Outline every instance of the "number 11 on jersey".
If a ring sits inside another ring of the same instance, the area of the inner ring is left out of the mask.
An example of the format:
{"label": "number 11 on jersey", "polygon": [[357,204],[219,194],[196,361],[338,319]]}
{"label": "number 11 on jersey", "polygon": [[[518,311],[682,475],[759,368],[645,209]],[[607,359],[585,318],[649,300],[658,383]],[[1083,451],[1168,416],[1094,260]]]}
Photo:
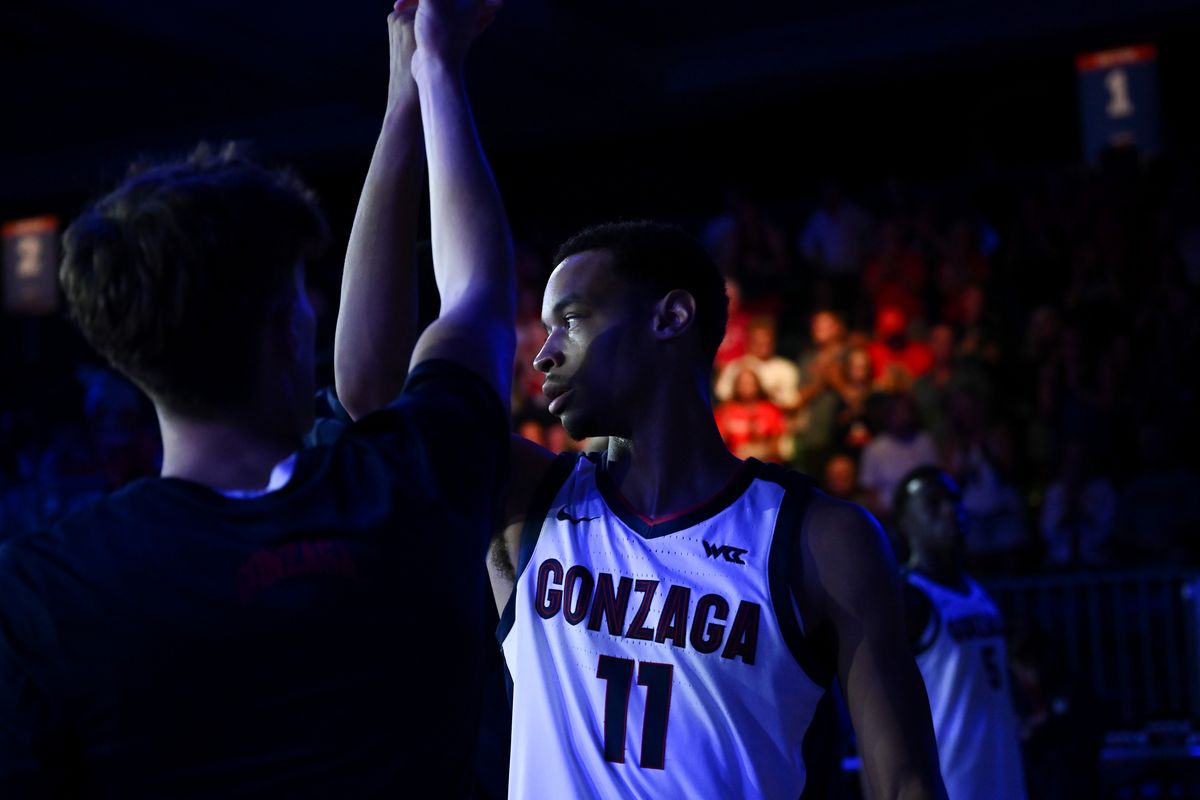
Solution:
{"label": "number 11 on jersey", "polygon": [[[664,769],[665,749],[674,665],[652,662],[638,662],[638,684],[647,688],[643,726],[640,764],[642,768]],[[635,661],[628,659],[600,655],[596,677],[606,681],[603,726],[605,760],[616,763],[625,763],[626,724],[630,694],[632,687]]]}

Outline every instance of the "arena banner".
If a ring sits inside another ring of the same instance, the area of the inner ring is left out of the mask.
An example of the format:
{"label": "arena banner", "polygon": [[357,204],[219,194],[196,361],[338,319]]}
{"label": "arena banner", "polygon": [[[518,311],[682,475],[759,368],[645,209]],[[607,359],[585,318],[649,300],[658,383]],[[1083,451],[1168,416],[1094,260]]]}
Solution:
{"label": "arena banner", "polygon": [[1142,155],[1150,155],[1160,151],[1161,133],[1157,76],[1157,50],[1152,44],[1140,44],[1079,55],[1076,60],[1084,154],[1089,163],[1096,164],[1106,149],[1132,148]]}
{"label": "arena banner", "polygon": [[7,313],[17,315],[41,315],[53,313],[58,309],[59,295],[57,285],[58,249],[58,219],[53,216],[42,216],[8,222],[0,227],[0,234],[3,240],[3,255],[4,275],[3,286],[4,308]]}

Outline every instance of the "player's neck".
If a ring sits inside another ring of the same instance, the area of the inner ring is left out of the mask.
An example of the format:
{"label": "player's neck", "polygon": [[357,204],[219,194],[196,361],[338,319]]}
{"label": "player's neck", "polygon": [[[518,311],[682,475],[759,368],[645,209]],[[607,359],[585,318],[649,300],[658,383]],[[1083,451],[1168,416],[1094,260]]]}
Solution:
{"label": "player's neck", "polygon": [[966,581],[962,566],[962,558],[955,553],[941,552],[917,552],[909,563],[912,568],[937,583],[950,588],[961,591],[966,588]]}
{"label": "player's neck", "polygon": [[653,518],[663,517],[694,505],[716,494],[729,483],[741,468],[742,462],[728,450],[719,434],[708,402],[678,402],[663,402],[661,407],[643,417],[644,423],[636,427],[629,438],[610,437],[607,460],[609,474],[622,496],[641,514]]}
{"label": "player's neck", "polygon": [[176,414],[159,408],[158,415],[163,444],[162,477],[185,479],[218,490],[258,490],[268,485],[273,467],[301,446],[302,434],[279,424],[278,418],[268,421],[259,419],[260,415],[250,414],[244,417],[199,418]]}

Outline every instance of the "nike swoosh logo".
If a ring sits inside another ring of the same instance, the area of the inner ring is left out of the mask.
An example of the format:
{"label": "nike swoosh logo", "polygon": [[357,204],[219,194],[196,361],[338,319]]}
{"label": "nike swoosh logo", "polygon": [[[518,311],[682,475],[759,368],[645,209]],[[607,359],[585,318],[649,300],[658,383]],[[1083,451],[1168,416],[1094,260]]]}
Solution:
{"label": "nike swoosh logo", "polygon": [[578,524],[599,519],[599,516],[587,517],[581,517],[577,518],[570,515],[567,511],[565,506],[559,508],[556,519],[569,522],[573,524]]}

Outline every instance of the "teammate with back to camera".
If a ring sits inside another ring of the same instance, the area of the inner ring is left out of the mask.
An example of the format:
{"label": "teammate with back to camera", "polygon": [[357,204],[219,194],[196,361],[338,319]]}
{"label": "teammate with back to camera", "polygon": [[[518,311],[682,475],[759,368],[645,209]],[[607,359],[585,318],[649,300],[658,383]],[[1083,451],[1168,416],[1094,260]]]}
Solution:
{"label": "teammate with back to camera", "polygon": [[[0,797],[383,797],[418,788],[436,796],[467,796],[478,712],[486,589],[478,571],[453,567],[485,558],[509,453],[507,405],[514,347],[514,275],[504,213],[475,137],[463,86],[456,79],[472,23],[449,1],[425,0],[414,22],[389,18],[394,70],[381,151],[413,157],[374,166],[410,189],[422,115],[429,139],[435,270],[442,312],[414,345],[403,337],[387,342],[403,383],[381,409],[321,446],[301,446],[312,419],[314,315],[305,295],[302,263],[325,236],[326,223],[303,186],[229,152],[206,152],[135,175],[77,219],[67,231],[61,276],[71,312],[91,344],[152,397],[165,441],[162,477],[136,482],[46,532],[13,538],[0,547]],[[384,207],[367,204],[351,239],[377,231]],[[431,610],[437,624],[406,628],[415,608]],[[351,242],[350,269],[371,267]],[[413,568],[412,553],[418,544],[425,563],[447,568]],[[459,214],[474,227],[456,231]]]}
{"label": "teammate with back to camera", "polygon": [[952,478],[934,465],[912,469],[896,487],[893,504],[896,526],[909,545],[911,556],[903,574],[906,626],[929,696],[942,771],[950,799],[1024,800],[1026,794],[1016,718],[1011,700],[1003,623],[996,606],[982,587],[962,570],[963,540],[961,493]]}

